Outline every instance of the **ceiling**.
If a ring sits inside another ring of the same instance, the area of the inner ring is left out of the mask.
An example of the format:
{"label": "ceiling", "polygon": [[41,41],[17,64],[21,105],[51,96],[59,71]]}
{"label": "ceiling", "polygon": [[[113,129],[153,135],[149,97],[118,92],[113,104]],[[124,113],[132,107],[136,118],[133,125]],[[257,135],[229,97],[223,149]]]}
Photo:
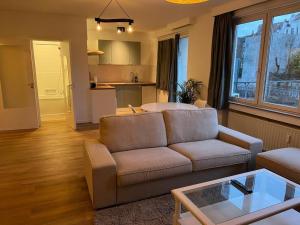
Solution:
{"label": "ceiling", "polygon": [[[190,5],[180,5],[168,3],[164,0],[119,0],[120,4],[125,8],[128,13],[135,21],[135,28],[142,30],[154,30],[163,27],[167,24],[188,16],[195,16],[205,12],[210,8],[229,1],[231,0],[210,0],[205,3]],[[24,1],[16,0],[0,0],[0,10],[10,10],[23,11],[36,12],[51,13],[83,16],[87,18],[93,18],[99,15],[102,10],[109,0],[22,0]],[[102,17],[124,17],[124,15],[115,2],[113,2],[110,7]]]}

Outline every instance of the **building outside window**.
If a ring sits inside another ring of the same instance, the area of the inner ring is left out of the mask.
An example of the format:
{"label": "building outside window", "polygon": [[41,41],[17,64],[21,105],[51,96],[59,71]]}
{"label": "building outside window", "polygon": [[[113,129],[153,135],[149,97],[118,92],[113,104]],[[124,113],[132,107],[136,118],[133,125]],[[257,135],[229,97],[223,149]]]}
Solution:
{"label": "building outside window", "polygon": [[256,96],[257,73],[259,66],[259,60],[261,44],[262,28],[263,24],[263,20],[257,20],[255,21],[249,22],[237,25],[235,30],[234,51],[234,55],[232,79],[232,83],[231,96],[235,97],[254,100]]}
{"label": "building outside window", "polygon": [[231,90],[230,94],[231,100],[266,107],[287,111],[300,112],[300,11],[300,6],[297,8],[283,8],[276,10],[269,11],[263,14],[247,18],[240,18],[236,21],[234,43],[232,69]]}

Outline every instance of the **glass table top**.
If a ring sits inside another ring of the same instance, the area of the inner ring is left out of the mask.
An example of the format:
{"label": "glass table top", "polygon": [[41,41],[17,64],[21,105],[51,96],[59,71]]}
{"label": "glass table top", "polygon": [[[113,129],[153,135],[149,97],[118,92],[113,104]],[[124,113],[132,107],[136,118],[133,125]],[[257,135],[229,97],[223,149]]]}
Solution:
{"label": "glass table top", "polygon": [[269,207],[282,203],[291,199],[300,197],[300,188],[288,182],[284,179],[275,175],[267,170],[260,170],[256,174],[235,178],[235,179],[252,190],[252,193],[246,193],[241,189],[232,184],[231,180],[185,191],[183,193],[186,197],[196,205],[213,223],[217,224],[225,222],[263,209]]}

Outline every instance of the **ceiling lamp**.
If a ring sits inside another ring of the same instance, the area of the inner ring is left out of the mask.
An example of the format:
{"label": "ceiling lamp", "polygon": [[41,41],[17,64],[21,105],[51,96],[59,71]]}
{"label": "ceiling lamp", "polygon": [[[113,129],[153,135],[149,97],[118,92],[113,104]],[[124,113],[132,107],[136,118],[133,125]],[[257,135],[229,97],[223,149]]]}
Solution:
{"label": "ceiling lamp", "polygon": [[[99,15],[99,16],[95,18],[97,25],[96,29],[99,31],[103,30],[102,29],[101,23],[128,23],[127,32],[129,33],[133,32],[133,28],[132,25],[134,22],[134,20],[130,18],[130,17],[123,7],[122,7],[118,1],[118,0],[110,0]],[[102,16],[106,10],[111,4],[114,1],[115,1],[119,7],[123,12],[126,16],[126,18],[102,18]],[[117,29],[117,33],[124,33],[126,30],[127,29],[123,26],[118,26]]]}
{"label": "ceiling lamp", "polygon": [[178,4],[193,4],[206,2],[209,0],[165,0],[168,2]]}
{"label": "ceiling lamp", "polygon": [[117,32],[118,34],[126,32],[125,31],[125,27],[117,27]]}

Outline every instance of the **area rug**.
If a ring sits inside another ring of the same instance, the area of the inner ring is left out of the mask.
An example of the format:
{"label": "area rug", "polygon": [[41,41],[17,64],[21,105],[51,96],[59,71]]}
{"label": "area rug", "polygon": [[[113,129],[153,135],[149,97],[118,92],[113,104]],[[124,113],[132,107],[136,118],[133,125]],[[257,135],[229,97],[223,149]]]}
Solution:
{"label": "area rug", "polygon": [[127,204],[109,208],[101,210],[95,212],[95,219],[94,224],[97,225],[172,225],[172,215],[173,217],[175,202],[170,194],[154,198],[144,200]]}

